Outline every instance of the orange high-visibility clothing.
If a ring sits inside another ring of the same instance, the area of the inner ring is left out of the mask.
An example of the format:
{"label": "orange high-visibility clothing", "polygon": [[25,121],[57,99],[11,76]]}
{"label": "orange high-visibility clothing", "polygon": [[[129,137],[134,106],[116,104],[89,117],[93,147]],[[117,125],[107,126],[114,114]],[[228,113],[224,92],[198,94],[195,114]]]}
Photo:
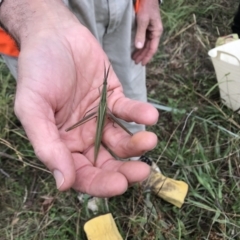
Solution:
{"label": "orange high-visibility clothing", "polygon": [[0,53],[10,56],[17,57],[19,55],[19,51],[15,42],[10,36],[10,35],[6,33],[3,29],[0,28]]}
{"label": "orange high-visibility clothing", "polygon": [[139,9],[140,1],[141,0],[136,0],[134,6],[136,14],[137,13]]}

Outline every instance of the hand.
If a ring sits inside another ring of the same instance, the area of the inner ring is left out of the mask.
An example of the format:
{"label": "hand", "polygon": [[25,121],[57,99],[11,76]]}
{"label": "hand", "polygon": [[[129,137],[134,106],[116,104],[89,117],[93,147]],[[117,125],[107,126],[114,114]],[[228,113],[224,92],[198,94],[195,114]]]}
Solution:
{"label": "hand", "polygon": [[158,0],[141,0],[140,3],[139,9],[136,15],[137,23],[137,30],[135,38],[135,46],[137,50],[134,53],[132,57],[136,64],[141,63],[145,66],[151,59],[156,52],[158,48],[159,41],[163,30],[158,3]]}
{"label": "hand", "polygon": [[[65,19],[53,18],[45,25],[40,21],[40,27],[35,24],[33,30],[28,30],[28,37],[21,41],[21,52],[19,57],[17,90],[15,104],[15,113],[20,120],[28,136],[39,159],[48,167],[55,177],[58,190],[65,190],[71,187],[77,190],[94,196],[107,197],[121,194],[127,189],[128,185],[146,179],[149,173],[149,167],[141,162],[124,162],[115,160],[103,146],[100,150],[96,167],[93,166],[94,141],[96,128],[96,120],[94,119],[67,133],[65,129],[80,120],[88,110],[98,105],[100,97],[98,88],[103,83],[104,69],[104,63],[108,66],[109,62],[107,57],[98,43],[91,33],[76,20],[70,13],[60,14],[67,17]],[[108,106],[116,116],[127,121],[133,121],[148,125],[154,124],[158,118],[158,112],[151,105],[131,100],[124,97],[121,86],[112,69],[108,81],[108,93],[114,92],[108,98]],[[138,156],[155,147],[157,139],[155,134],[148,132],[140,132],[131,137],[119,127],[114,127],[111,121],[107,119],[102,140],[104,144],[120,157]]]}

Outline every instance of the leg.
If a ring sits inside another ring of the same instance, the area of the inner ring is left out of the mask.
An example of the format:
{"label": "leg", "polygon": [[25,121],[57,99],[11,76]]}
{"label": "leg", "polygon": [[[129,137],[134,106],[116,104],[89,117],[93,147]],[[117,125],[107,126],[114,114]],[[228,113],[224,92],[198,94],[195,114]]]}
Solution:
{"label": "leg", "polygon": [[[117,7],[115,6],[114,1],[109,1],[109,5],[110,19],[117,15],[117,20],[110,22],[109,26],[106,33],[103,38],[103,47],[109,58],[111,62],[115,72],[122,84],[125,95],[130,98],[133,99],[146,102],[147,101],[145,73],[145,68],[140,65],[136,65],[131,56],[134,49],[135,25],[135,13],[133,7],[132,1],[121,1]],[[130,123],[122,122],[132,133],[137,132],[145,129],[144,125],[139,125],[134,123]],[[119,9],[123,9],[122,13],[117,13]],[[122,3],[125,2],[125,5]]]}
{"label": "leg", "polygon": [[[147,101],[145,77],[145,68],[140,65],[136,65],[131,58],[132,53],[134,49],[135,25],[135,13],[133,7],[133,1],[129,0],[116,1],[114,0],[69,0],[69,7],[74,13],[82,24],[86,26],[97,39],[110,59],[114,70],[122,84],[125,95],[130,98],[141,101]],[[139,125],[135,123],[130,123],[122,122],[132,133],[146,129],[143,125]]]}

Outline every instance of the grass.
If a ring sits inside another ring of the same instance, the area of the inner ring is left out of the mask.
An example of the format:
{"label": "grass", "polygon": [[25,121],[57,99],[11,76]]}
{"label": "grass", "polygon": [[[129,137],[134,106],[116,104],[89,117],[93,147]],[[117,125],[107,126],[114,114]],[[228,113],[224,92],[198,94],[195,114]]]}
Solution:
{"label": "grass", "polygon": [[[139,186],[133,187],[121,196],[110,199],[109,206],[111,212],[124,239],[135,240],[139,239],[143,240],[160,239],[172,240],[183,239],[208,239],[215,240],[240,239],[240,172],[239,147],[240,117],[221,103],[214,70],[207,53],[209,49],[213,48],[217,37],[229,34],[232,20],[237,4],[234,0],[212,0],[206,1],[194,0],[164,1],[161,12],[165,29],[157,55],[148,67],[147,84],[149,98],[154,99],[157,104],[178,109],[178,112],[160,111],[160,118],[158,124],[150,129],[156,133],[159,139],[159,145],[147,155],[155,160],[165,175],[176,179],[183,180],[189,184],[189,192],[185,203],[180,210],[154,196],[150,196],[154,208],[146,212],[145,203],[145,194]],[[17,240],[24,239],[86,239],[83,229],[83,225],[92,215],[86,209],[85,205],[79,203],[73,190],[60,194],[55,188],[55,183],[53,178],[41,163],[37,160],[20,124],[14,115],[13,110],[15,83],[4,64],[0,62],[0,198],[0,240],[11,239]]]}

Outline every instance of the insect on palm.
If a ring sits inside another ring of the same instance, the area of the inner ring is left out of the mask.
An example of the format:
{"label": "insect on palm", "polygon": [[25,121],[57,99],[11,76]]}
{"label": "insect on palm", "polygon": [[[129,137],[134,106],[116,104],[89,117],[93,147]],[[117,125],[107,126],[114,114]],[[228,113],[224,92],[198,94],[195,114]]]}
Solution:
{"label": "insect on palm", "polygon": [[107,102],[107,82],[109,74],[110,69],[110,65],[106,71],[106,66],[104,69],[104,78],[103,83],[102,90],[100,94],[101,95],[100,100],[97,111],[88,114],[79,121],[70,127],[65,130],[69,131],[79,126],[96,117],[97,117],[96,134],[95,138],[94,151],[94,166],[96,163],[101,143],[102,136],[104,127],[105,126],[106,116],[107,116],[114,122],[115,122],[129,134],[132,135],[132,133],[115,117],[108,107]]}

